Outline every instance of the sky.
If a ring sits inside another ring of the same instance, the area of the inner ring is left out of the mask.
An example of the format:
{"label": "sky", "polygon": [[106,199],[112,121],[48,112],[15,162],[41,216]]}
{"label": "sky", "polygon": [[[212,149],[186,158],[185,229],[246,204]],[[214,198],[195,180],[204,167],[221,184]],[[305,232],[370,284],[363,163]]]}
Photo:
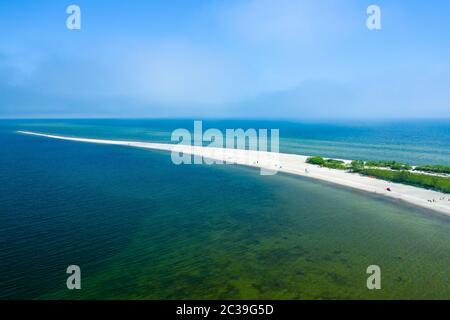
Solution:
{"label": "sky", "polygon": [[[382,0],[156,0],[149,1],[78,0],[0,0],[0,118],[128,117],[165,118],[271,118],[275,119],[396,118],[450,118],[450,1]],[[67,7],[74,4],[81,8],[81,30],[70,30],[66,27]],[[381,30],[369,30],[366,25],[368,5],[378,5],[381,10]]]}

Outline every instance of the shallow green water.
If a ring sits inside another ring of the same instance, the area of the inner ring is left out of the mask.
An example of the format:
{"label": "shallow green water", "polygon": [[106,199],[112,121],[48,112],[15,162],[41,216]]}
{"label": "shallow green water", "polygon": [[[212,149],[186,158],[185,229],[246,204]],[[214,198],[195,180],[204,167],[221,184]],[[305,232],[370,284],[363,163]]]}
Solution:
{"label": "shallow green water", "polygon": [[[382,299],[450,299],[450,219],[392,201],[314,181],[288,175],[260,176],[257,170],[235,166],[173,166],[167,153],[116,146],[96,145],[16,135],[7,128],[0,135],[3,148],[0,160],[0,232],[0,298],[135,299],[195,299],[199,298],[250,299],[343,299],[347,298]],[[66,267],[75,263],[82,268],[82,291],[66,290]],[[382,273],[382,290],[370,291],[366,288],[366,268],[373,264],[380,265]]]}

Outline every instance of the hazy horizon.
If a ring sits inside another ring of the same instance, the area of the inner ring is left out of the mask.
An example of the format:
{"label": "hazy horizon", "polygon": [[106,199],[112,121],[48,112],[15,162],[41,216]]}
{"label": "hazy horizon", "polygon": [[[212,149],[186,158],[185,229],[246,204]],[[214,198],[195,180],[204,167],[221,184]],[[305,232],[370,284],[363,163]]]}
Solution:
{"label": "hazy horizon", "polygon": [[16,117],[13,116],[9,117],[0,117],[0,120],[63,120],[159,120],[163,121],[180,120],[193,121],[197,120],[212,121],[249,121],[288,122],[299,123],[303,122],[308,123],[312,123],[316,122],[321,123],[331,123],[366,122],[415,122],[419,121],[432,122],[445,122],[450,121],[450,116],[442,118],[425,117],[409,118],[405,117],[385,118],[378,117],[368,118],[370,117],[362,118],[325,118],[291,118],[269,117],[265,118],[247,117],[211,117],[205,116],[193,117],[156,117],[144,116],[138,117],[116,116],[82,116],[78,117],[68,116],[42,116]]}
{"label": "hazy horizon", "polygon": [[[90,1],[60,2],[40,0],[32,2],[20,1],[0,3],[0,119],[51,118],[186,118],[303,120],[434,119],[450,119],[450,44],[440,36],[450,30],[449,1],[434,1],[432,6],[422,1],[396,2],[382,0],[374,2],[353,0],[340,3],[332,1],[288,0],[196,1],[136,1],[131,4],[112,1]],[[67,6],[77,4],[81,10],[81,30],[70,30],[66,28]],[[381,30],[370,30],[366,27],[367,7],[374,4],[381,8]]]}

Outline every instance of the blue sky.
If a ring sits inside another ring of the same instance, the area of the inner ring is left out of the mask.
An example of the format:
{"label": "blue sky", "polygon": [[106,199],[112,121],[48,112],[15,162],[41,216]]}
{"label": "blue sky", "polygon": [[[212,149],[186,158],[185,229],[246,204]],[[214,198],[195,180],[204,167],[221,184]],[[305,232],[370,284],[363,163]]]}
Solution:
{"label": "blue sky", "polygon": [[[314,119],[324,118],[450,118],[450,18],[450,2],[446,1],[280,0],[113,1],[87,0],[60,1],[50,0],[1,0],[0,8],[0,117],[197,117]],[[366,8],[371,4],[379,5],[382,15],[382,30],[372,32],[366,28]],[[66,25],[66,8],[73,3],[81,7],[81,30],[67,30]]]}

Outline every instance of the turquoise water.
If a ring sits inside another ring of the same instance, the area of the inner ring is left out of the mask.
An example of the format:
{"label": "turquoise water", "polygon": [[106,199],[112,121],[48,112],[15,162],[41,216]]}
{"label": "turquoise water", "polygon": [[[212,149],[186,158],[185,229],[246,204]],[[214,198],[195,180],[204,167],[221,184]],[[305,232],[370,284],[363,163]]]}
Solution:
{"label": "turquoise water", "polygon": [[[305,155],[318,155],[345,159],[392,160],[407,162],[414,164],[445,164],[450,165],[450,120],[393,121],[385,122],[380,121],[324,122],[247,121],[226,120],[208,120],[203,122],[204,130],[211,128],[217,128],[224,132],[228,128],[263,128],[280,130],[280,151]],[[3,121],[4,126],[10,125],[12,129],[32,130],[58,134],[96,138],[121,139],[135,139],[143,141],[170,142],[170,137],[173,130],[179,128],[185,128],[193,132],[193,120],[54,120],[50,121],[40,120],[29,120],[27,121]]]}
{"label": "turquoise water", "polygon": [[[342,299],[349,298],[414,299],[419,298],[450,299],[450,219],[430,212],[370,195],[289,175],[261,176],[257,170],[236,166],[173,166],[167,153],[140,149],[54,140],[15,134],[13,130],[28,130],[77,136],[169,142],[171,130],[178,127],[191,128],[193,121],[131,120],[0,121],[0,298],[39,299],[57,298],[78,299],[182,299],[197,298]],[[395,159],[415,163],[450,163],[450,124],[446,122],[359,123],[335,124],[236,121],[209,121],[206,126],[222,128],[251,127],[280,128],[282,151],[347,158]],[[76,292],[65,289],[67,265],[78,264],[82,270],[82,290]],[[366,267],[372,264],[380,265],[382,272],[382,291],[369,291],[366,287]]]}

